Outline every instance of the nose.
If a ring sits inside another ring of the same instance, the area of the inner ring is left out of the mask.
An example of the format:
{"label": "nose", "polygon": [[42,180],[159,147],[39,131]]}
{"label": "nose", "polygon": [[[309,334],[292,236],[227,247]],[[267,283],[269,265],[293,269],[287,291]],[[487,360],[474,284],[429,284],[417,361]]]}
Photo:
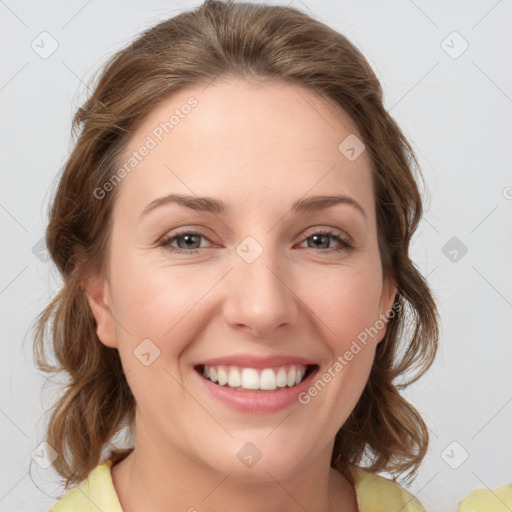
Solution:
{"label": "nose", "polygon": [[300,301],[293,289],[293,278],[283,258],[276,255],[275,251],[265,249],[255,260],[250,263],[236,253],[234,257],[234,267],[227,278],[226,294],[223,311],[225,321],[232,327],[236,329],[244,329],[252,335],[261,339],[271,336],[279,328],[296,325],[300,309]]}

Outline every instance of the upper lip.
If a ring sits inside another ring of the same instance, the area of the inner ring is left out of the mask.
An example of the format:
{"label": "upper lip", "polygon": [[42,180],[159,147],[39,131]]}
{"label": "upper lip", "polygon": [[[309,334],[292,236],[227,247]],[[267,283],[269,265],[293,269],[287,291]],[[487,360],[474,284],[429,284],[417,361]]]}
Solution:
{"label": "upper lip", "polygon": [[212,366],[237,366],[245,368],[251,368],[260,369],[271,368],[290,365],[306,366],[311,365],[318,365],[314,361],[301,357],[286,355],[280,355],[261,357],[248,354],[239,354],[235,355],[223,356],[202,361],[195,366],[201,365]]}

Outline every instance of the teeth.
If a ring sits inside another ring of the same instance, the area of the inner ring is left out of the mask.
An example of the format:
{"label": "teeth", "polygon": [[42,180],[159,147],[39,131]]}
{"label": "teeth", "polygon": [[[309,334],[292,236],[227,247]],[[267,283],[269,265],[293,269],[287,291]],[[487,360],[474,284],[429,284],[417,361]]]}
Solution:
{"label": "teeth", "polygon": [[287,374],[285,369],[281,368],[278,372],[276,378],[276,383],[277,387],[285,387],[287,384]]}
{"label": "teeth", "polygon": [[244,368],[241,375],[241,386],[245,389],[257,389],[260,387],[259,382],[259,377],[258,372],[254,369],[248,368]]}
{"label": "teeth", "polygon": [[259,370],[252,368],[227,367],[223,366],[210,367],[205,365],[203,369],[203,377],[222,386],[226,385],[229,387],[250,390],[275,390],[276,388],[291,387],[300,383],[305,375],[306,367],[293,365],[279,368],[277,372],[275,369],[270,368]]}
{"label": "teeth", "polygon": [[269,390],[276,389],[276,379],[277,381],[276,373],[271,369],[264,369],[261,374],[260,379],[260,388],[265,390]]}
{"label": "teeth", "polygon": [[241,386],[241,376],[239,371],[235,368],[231,368],[229,372],[229,376],[228,385],[231,387],[237,387]]}
{"label": "teeth", "polygon": [[295,385],[296,381],[296,371],[294,367],[292,367],[292,369],[288,372],[287,379],[287,385],[291,387],[291,386]]}
{"label": "teeth", "polygon": [[217,377],[219,385],[225,385],[228,381],[228,375],[224,368],[220,366],[217,372]]}

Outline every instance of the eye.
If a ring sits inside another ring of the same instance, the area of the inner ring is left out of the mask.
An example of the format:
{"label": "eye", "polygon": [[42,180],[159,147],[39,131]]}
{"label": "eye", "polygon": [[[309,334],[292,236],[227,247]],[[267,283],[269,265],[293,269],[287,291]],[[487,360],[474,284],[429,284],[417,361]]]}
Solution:
{"label": "eye", "polygon": [[[322,252],[329,252],[330,250],[339,251],[354,249],[351,241],[338,233],[330,230],[320,230],[311,232],[302,237],[302,243],[312,240],[312,244],[308,244],[307,248],[314,249],[322,249]],[[201,248],[201,239],[209,240],[204,234],[194,231],[186,231],[165,237],[160,241],[158,245],[163,247],[173,253],[190,254],[197,253]],[[338,244],[337,248],[330,247],[330,243],[329,239],[333,240]],[[178,246],[172,245],[176,242]]]}
{"label": "eye", "polygon": [[[176,253],[192,254],[197,252],[198,248],[200,248],[200,238],[208,239],[201,233],[197,232],[188,231],[180,233],[167,237],[166,237],[159,242],[159,245],[166,248],[171,252]],[[181,247],[176,247],[172,245],[175,241],[179,241],[182,240],[185,242],[182,244],[178,243],[178,246],[181,245],[185,247],[184,249]],[[197,245],[199,242],[199,246]]]}
{"label": "eye", "polygon": [[328,230],[319,230],[312,233],[306,234],[302,239],[302,243],[306,242],[311,239],[313,241],[313,245],[308,244],[308,248],[319,249],[317,248],[332,249],[334,248],[330,247],[325,247],[325,245],[329,246],[329,238],[336,241],[340,247],[333,249],[336,251],[340,251],[353,249],[353,246],[351,242],[348,238],[341,235],[337,232],[332,231]]}

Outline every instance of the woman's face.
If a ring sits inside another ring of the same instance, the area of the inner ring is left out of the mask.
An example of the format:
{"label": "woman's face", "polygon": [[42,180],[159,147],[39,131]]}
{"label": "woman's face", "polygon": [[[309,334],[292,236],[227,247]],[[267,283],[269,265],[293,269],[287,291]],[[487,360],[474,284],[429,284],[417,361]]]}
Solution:
{"label": "woman's face", "polygon": [[[314,464],[328,465],[335,435],[353,410],[367,381],[377,344],[385,334],[382,319],[393,303],[395,286],[384,286],[378,249],[374,197],[368,151],[362,151],[353,122],[309,90],[279,82],[251,83],[234,79],[183,90],[160,104],[136,130],[123,161],[115,201],[106,275],[89,283],[89,301],[97,321],[97,333],[104,344],[118,348],[126,376],[137,403],[136,444],[175,461],[177,456],[235,479],[251,481],[280,478]],[[221,380],[228,378],[233,387],[210,382],[200,374],[207,362]],[[351,200],[318,204],[305,202],[317,196],[345,196]],[[314,370],[300,386],[294,387],[297,372],[314,364]],[[247,387],[258,384],[279,390],[234,391],[241,384]],[[193,208],[169,199],[169,195],[184,195]],[[112,192],[108,184],[97,197]]]}

